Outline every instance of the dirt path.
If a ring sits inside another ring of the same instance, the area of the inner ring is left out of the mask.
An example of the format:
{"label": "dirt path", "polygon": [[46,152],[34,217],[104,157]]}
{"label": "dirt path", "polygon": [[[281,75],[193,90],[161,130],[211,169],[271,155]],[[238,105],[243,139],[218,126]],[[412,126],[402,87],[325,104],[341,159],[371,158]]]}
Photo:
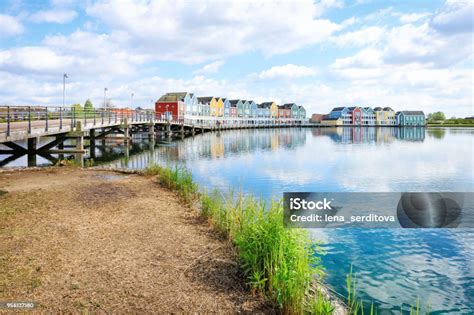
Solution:
{"label": "dirt path", "polygon": [[0,174],[0,301],[34,301],[39,303],[40,311],[50,313],[87,311],[113,313],[152,313],[267,312],[272,310],[260,300],[251,296],[243,286],[235,255],[230,246],[216,236],[194,211],[182,205],[174,193],[160,187],[150,179],[136,175],[122,175],[106,172],[71,169],[50,169],[46,170]]}

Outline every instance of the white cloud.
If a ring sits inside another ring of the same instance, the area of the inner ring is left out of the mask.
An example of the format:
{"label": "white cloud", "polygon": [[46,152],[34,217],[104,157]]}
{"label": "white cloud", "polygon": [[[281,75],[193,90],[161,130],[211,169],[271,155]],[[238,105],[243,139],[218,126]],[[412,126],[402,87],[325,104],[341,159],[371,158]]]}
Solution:
{"label": "white cloud", "polygon": [[197,63],[209,60],[221,59],[227,56],[254,50],[259,51],[267,56],[290,52],[308,45],[322,42],[335,31],[341,29],[341,26],[328,20],[319,18],[322,13],[329,8],[341,6],[339,1],[323,1],[315,3],[311,0],[285,1],[276,5],[271,1],[218,1],[211,4],[203,2],[173,2],[151,1],[147,2],[113,1],[99,1],[87,7],[87,13],[103,22],[113,32],[119,31],[129,35],[129,47],[142,52],[153,53],[161,60],[176,60],[188,63]]}
{"label": "white cloud", "polygon": [[4,38],[18,35],[23,33],[24,32],[24,28],[23,26],[16,17],[8,15],[2,14],[0,14],[0,38]]}
{"label": "white cloud", "polygon": [[386,29],[382,27],[374,26],[368,26],[370,27],[365,27],[355,31],[349,32],[344,33],[340,35],[332,37],[331,40],[340,46],[344,46],[355,47],[378,43],[383,37],[385,35]]}
{"label": "white cloud", "polygon": [[221,66],[224,65],[225,62],[222,60],[219,60],[212,62],[205,65],[201,68],[195,71],[195,73],[202,74],[217,73]]}
{"label": "white cloud", "polygon": [[63,24],[73,21],[77,16],[77,12],[73,10],[56,10],[52,9],[54,10],[49,10],[39,11],[31,15],[30,19],[34,22],[41,23],[45,22],[48,23],[54,23]]}
{"label": "white cloud", "polygon": [[428,17],[429,15],[430,17],[430,13],[411,13],[409,14],[400,14],[399,18],[400,22],[405,23],[413,23],[419,21]]}
{"label": "white cloud", "polygon": [[316,69],[309,67],[291,64],[287,64],[285,65],[272,67],[269,69],[261,71],[258,75],[258,78],[263,79],[288,78],[296,78],[316,75],[318,72]]}

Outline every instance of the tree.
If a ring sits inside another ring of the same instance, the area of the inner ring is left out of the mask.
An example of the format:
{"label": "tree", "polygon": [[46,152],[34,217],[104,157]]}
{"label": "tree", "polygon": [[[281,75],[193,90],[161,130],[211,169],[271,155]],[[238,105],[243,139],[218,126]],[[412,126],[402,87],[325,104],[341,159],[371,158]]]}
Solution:
{"label": "tree", "polygon": [[431,113],[428,115],[428,119],[432,121],[444,121],[446,118],[444,113],[439,111],[437,112]]}
{"label": "tree", "polygon": [[83,112],[83,109],[81,105],[79,104],[73,104],[72,107],[73,114],[75,117],[82,116]]}
{"label": "tree", "polygon": [[84,110],[87,116],[90,117],[92,116],[94,109],[92,102],[88,99],[87,99],[84,106]]}

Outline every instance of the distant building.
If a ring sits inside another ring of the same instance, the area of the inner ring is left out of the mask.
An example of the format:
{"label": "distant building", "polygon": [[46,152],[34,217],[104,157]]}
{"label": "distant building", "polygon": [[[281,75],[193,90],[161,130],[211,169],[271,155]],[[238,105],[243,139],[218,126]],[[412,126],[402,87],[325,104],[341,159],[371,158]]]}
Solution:
{"label": "distant building", "polygon": [[424,126],[426,125],[426,121],[425,116],[423,111],[400,111],[396,113],[396,117],[397,125],[402,126]]}
{"label": "distant building", "polygon": [[343,119],[340,117],[326,117],[322,119],[321,124],[323,126],[342,126],[343,124]]}
{"label": "distant building", "polygon": [[326,116],[328,115],[320,114],[312,114],[312,115],[310,119],[311,122],[314,123],[321,123],[321,122],[325,116]]}

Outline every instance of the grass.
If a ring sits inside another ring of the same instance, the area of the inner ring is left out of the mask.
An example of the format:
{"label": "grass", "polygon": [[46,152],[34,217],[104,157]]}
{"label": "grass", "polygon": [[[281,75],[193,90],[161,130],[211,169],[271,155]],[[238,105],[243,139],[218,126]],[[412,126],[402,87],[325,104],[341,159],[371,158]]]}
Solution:
{"label": "grass", "polygon": [[322,278],[324,273],[318,256],[313,254],[320,251],[318,245],[311,240],[305,230],[299,229],[291,229],[284,226],[282,202],[272,202],[268,204],[251,196],[233,195],[224,196],[218,191],[207,193],[197,194],[197,185],[193,182],[191,173],[186,169],[181,167],[165,168],[153,164],[144,171],[146,176],[157,176],[160,183],[165,186],[179,192],[186,202],[197,197],[201,204],[201,213],[217,231],[230,240],[236,247],[239,253],[241,267],[248,285],[254,294],[260,295],[272,301],[283,314],[300,314],[309,312],[319,314],[329,314],[333,311],[331,303],[321,294],[310,295],[310,287],[315,278]]}
{"label": "grass", "polygon": [[474,123],[428,123],[427,126],[430,127],[474,127]]}
{"label": "grass", "polygon": [[177,191],[184,200],[189,203],[197,196],[197,191],[198,187],[196,183],[193,182],[191,172],[187,169],[183,167],[176,166],[172,167],[163,167],[156,165],[151,165],[144,170],[144,174],[147,176],[157,176],[159,181],[164,187]]}

